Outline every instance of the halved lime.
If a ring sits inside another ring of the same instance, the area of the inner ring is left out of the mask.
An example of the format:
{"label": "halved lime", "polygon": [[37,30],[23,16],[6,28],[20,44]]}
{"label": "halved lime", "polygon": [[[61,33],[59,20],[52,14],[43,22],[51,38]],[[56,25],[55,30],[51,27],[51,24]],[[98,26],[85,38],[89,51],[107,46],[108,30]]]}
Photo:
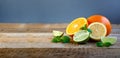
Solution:
{"label": "halved lime", "polygon": [[111,44],[115,44],[117,41],[117,37],[101,37],[101,40],[103,43],[110,42]]}
{"label": "halved lime", "polygon": [[86,30],[80,30],[79,32],[75,33],[73,37],[73,41],[81,43],[86,43],[89,39],[89,35],[90,33]]}
{"label": "halved lime", "polygon": [[62,36],[64,33],[60,31],[53,30],[53,36]]}

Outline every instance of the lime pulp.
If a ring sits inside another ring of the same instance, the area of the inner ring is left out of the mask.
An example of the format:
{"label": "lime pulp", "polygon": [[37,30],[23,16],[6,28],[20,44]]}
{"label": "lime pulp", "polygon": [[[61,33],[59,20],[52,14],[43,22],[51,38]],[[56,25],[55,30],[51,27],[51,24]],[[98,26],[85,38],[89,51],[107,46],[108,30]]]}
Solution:
{"label": "lime pulp", "polygon": [[80,31],[75,33],[73,37],[73,40],[76,42],[83,43],[87,42],[89,38],[89,34],[91,34],[86,30],[80,30]]}
{"label": "lime pulp", "polygon": [[60,31],[53,30],[53,36],[62,36],[64,33]]}
{"label": "lime pulp", "polygon": [[111,44],[115,44],[117,41],[117,37],[101,37],[101,40],[103,43],[110,42]]}

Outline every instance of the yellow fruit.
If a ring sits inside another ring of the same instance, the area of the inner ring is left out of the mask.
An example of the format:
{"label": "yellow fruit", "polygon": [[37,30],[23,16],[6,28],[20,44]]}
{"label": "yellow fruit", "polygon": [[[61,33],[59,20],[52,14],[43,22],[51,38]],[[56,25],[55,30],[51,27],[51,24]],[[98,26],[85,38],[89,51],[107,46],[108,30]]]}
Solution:
{"label": "yellow fruit", "polygon": [[70,23],[67,27],[66,30],[66,34],[73,36],[71,35],[73,35],[80,30],[80,28],[86,25],[88,25],[87,19],[83,17],[79,17],[81,18],[77,18]]}
{"label": "yellow fruit", "polygon": [[107,33],[107,29],[105,25],[103,23],[95,22],[93,23],[92,23],[88,26],[89,30],[90,28],[92,32],[90,35],[91,39],[99,41],[101,37],[105,37]]}

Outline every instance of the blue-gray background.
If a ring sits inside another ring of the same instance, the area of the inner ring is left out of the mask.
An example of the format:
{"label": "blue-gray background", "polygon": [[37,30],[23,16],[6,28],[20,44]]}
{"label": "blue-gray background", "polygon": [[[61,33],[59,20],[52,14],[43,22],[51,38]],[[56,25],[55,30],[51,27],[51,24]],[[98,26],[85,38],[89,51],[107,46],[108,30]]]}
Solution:
{"label": "blue-gray background", "polygon": [[81,16],[88,17],[91,15],[96,14],[100,14],[106,16],[110,19],[111,23],[118,24],[120,23],[120,0],[0,0],[0,23],[68,23],[74,19],[78,17],[83,17]]}

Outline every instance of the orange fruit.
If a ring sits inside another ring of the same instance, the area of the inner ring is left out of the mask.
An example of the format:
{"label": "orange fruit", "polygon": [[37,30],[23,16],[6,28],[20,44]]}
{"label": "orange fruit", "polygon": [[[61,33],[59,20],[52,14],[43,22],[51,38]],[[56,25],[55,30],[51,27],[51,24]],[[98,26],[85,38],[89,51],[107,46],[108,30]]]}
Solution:
{"label": "orange fruit", "polygon": [[105,37],[107,33],[107,29],[105,25],[103,23],[95,22],[93,23],[91,23],[88,27],[92,32],[90,35],[90,37],[91,39],[99,41],[101,38],[101,37]]}
{"label": "orange fruit", "polygon": [[90,16],[87,20],[89,25],[90,24],[94,22],[98,22],[102,23],[106,26],[107,30],[107,32],[106,36],[110,34],[111,32],[112,27],[110,22],[109,19],[104,16],[100,15],[94,15]]}
{"label": "orange fruit", "polygon": [[68,25],[66,29],[66,34],[70,35],[71,36],[72,36],[77,32],[81,29],[80,28],[86,25],[88,25],[87,19],[83,17],[79,17],[81,18],[77,18],[74,20],[69,24]]}

